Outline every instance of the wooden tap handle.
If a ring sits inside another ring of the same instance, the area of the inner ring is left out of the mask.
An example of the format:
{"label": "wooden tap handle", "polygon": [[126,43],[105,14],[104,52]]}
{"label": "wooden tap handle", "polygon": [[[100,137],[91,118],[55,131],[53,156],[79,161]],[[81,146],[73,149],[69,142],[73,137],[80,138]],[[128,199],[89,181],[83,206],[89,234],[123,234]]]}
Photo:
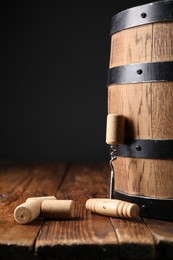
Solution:
{"label": "wooden tap handle", "polygon": [[125,201],[114,199],[109,199],[97,198],[95,199],[88,199],[86,202],[86,208],[96,213],[107,216],[111,217],[130,218],[134,218],[138,216],[139,216],[139,208],[137,204],[130,203]]}

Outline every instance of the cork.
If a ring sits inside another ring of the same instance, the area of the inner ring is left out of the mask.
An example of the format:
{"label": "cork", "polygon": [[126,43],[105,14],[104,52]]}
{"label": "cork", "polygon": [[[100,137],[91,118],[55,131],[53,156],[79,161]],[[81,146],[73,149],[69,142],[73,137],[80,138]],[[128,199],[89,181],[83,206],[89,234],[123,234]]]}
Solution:
{"label": "cork", "polygon": [[87,209],[99,214],[111,217],[128,218],[134,218],[138,216],[139,216],[139,208],[137,204],[131,203],[125,201],[114,199],[107,199],[101,198],[98,198],[94,199],[89,199],[87,200],[85,205]]}
{"label": "cork", "polygon": [[116,145],[123,144],[124,142],[125,123],[125,117],[122,115],[112,114],[108,114],[107,117],[106,134],[106,143],[110,145]]}
{"label": "cork", "polygon": [[33,201],[31,200],[36,200],[40,202],[40,204],[45,200],[53,200],[58,199],[54,196],[41,196],[39,197],[31,197],[26,200],[26,202]]}
{"label": "cork", "polygon": [[46,199],[47,200],[56,200],[56,197],[54,196],[44,196],[40,197],[32,197],[27,199],[26,202],[17,206],[14,211],[14,219],[15,219],[17,223],[21,224],[25,224],[29,223],[36,218],[39,217],[40,213],[41,207],[42,202]]}
{"label": "cork", "polygon": [[38,200],[31,200],[22,204],[21,204],[15,208],[14,213],[14,219],[15,219],[17,223],[22,224],[26,224],[30,222],[36,218],[40,215],[40,201]]}
{"label": "cork", "polygon": [[71,219],[73,218],[75,213],[75,209],[73,200],[44,200],[41,205],[41,214],[43,217],[57,219]]}

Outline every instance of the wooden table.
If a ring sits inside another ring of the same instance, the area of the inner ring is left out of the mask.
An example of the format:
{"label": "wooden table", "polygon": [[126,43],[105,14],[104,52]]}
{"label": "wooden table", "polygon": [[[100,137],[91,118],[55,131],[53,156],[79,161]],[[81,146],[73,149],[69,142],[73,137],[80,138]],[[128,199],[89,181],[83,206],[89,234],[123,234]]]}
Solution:
{"label": "wooden table", "polygon": [[[127,220],[105,217],[91,212],[85,209],[85,203],[88,198],[95,197],[109,197],[109,173],[110,171],[108,163],[87,163],[71,164],[55,162],[34,163],[26,162],[0,162],[0,259],[81,259],[79,260],[88,259],[147,259],[173,259],[173,223],[165,221],[150,219],[140,219]],[[76,212],[74,220],[47,220],[39,218],[26,225],[21,225],[16,222],[13,217],[13,213],[16,206],[24,202],[28,197],[54,195],[60,199],[73,199],[75,202]]]}

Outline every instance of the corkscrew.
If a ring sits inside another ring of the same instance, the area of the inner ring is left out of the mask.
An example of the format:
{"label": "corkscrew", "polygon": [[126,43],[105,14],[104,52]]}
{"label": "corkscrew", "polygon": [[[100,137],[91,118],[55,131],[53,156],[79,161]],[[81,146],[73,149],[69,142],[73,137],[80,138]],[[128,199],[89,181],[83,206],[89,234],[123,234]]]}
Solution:
{"label": "corkscrew", "polygon": [[109,146],[110,144],[110,159],[109,164],[111,169],[110,184],[110,199],[113,199],[114,195],[115,170],[113,166],[113,161],[117,159],[117,152],[116,147],[120,144],[124,143],[124,135],[125,121],[125,117],[122,115],[112,114],[108,114],[107,119],[106,138],[106,142]]}
{"label": "corkscrew", "polygon": [[119,145],[124,143],[124,134],[125,118],[123,115],[109,114],[108,114],[107,118],[106,139],[106,143],[109,145],[110,149],[110,159],[109,163],[111,171],[110,180],[110,197],[109,199],[105,198],[92,198],[87,200],[86,203],[86,208],[91,211],[102,215],[112,217],[129,218],[133,218],[138,216],[139,214],[139,209],[138,205],[124,201],[116,199],[114,199],[114,195],[115,175],[115,168],[113,164],[113,161],[117,159],[118,155],[117,148]]}
{"label": "corkscrew", "polygon": [[113,165],[113,161],[117,159],[116,154],[117,153],[116,146],[112,145],[110,147],[110,158],[111,158],[109,162],[110,167],[111,171],[110,178],[110,199],[113,199],[114,194],[114,190],[115,176],[115,171]]}

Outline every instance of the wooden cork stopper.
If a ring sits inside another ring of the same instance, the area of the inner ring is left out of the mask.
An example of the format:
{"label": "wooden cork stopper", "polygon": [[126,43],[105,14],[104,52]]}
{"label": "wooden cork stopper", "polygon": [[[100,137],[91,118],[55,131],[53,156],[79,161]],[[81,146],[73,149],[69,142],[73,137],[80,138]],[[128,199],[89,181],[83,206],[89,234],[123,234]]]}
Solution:
{"label": "wooden cork stopper", "polygon": [[130,218],[134,218],[138,216],[139,216],[139,209],[138,205],[124,201],[120,200],[112,199],[103,199],[98,198],[96,199],[90,199],[86,201],[86,208],[96,213],[107,216],[111,217]]}
{"label": "wooden cork stopper", "polygon": [[15,208],[14,213],[14,217],[17,223],[18,222],[20,224],[26,224],[30,222],[36,218],[40,215],[40,201],[38,200],[31,200],[22,204],[21,204]]}
{"label": "wooden cork stopper", "polygon": [[74,217],[75,209],[73,200],[44,200],[41,205],[41,215],[44,217],[58,219],[70,219]]}
{"label": "wooden cork stopper", "polygon": [[54,196],[44,196],[40,197],[32,197],[27,199],[25,203],[21,204],[15,208],[14,213],[14,217],[17,223],[18,222],[20,224],[26,224],[30,222],[36,218],[40,215],[41,205],[41,204],[45,199],[48,200],[56,200],[56,197]]}
{"label": "wooden cork stopper", "polygon": [[39,197],[31,197],[26,200],[26,202],[34,200],[40,201],[40,206],[41,204],[44,200],[53,200],[58,199],[54,196],[41,196]]}
{"label": "wooden cork stopper", "polygon": [[106,134],[106,143],[110,145],[114,145],[123,144],[124,142],[125,123],[125,117],[122,115],[112,114],[108,114],[107,117]]}

